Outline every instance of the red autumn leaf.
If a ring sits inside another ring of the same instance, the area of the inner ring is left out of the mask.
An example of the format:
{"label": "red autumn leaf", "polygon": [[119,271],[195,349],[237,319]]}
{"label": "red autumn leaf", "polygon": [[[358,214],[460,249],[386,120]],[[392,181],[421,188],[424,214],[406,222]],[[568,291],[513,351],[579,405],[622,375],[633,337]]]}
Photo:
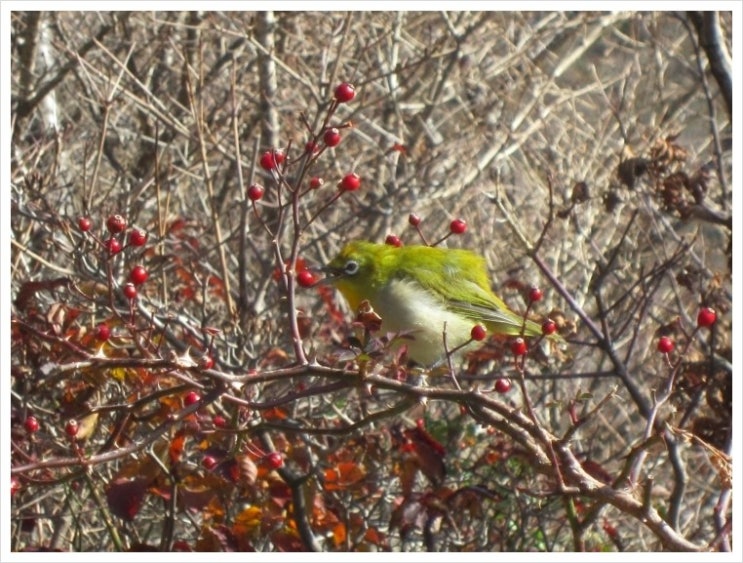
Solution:
{"label": "red autumn leaf", "polygon": [[296,530],[287,528],[283,529],[271,534],[270,538],[277,550],[283,552],[294,552],[307,550],[300,538]]}
{"label": "red autumn leaf", "polygon": [[211,290],[212,294],[218,297],[224,297],[225,293],[225,286],[224,281],[220,278],[211,274],[207,279],[207,284]]}
{"label": "red autumn leaf", "polygon": [[109,508],[113,514],[127,521],[133,521],[140,509],[145,495],[150,482],[149,478],[145,476],[132,478],[120,477],[113,479],[108,485],[106,489],[106,496]]}
{"label": "red autumn leaf", "polygon": [[184,540],[178,540],[173,542],[171,551],[176,552],[192,552],[193,550],[189,544]]}
{"label": "red autumn leaf", "polygon": [[281,508],[283,508],[289,504],[292,499],[292,492],[288,485],[282,481],[274,481],[269,486],[268,491],[271,501]]}
{"label": "red autumn leaf", "polygon": [[381,547],[387,550],[387,539],[386,535],[381,532],[377,529],[372,526],[365,531],[364,536],[364,540],[370,543],[375,546]]}
{"label": "red autumn leaf", "polygon": [[419,470],[435,485],[441,484],[446,474],[446,470],[443,458],[446,452],[445,448],[426,431],[421,422],[414,428],[405,430],[403,434],[405,441],[402,446],[405,458],[401,479],[403,484],[403,490],[410,492],[415,476],[415,469]]}
{"label": "red autumn leaf", "polygon": [[153,545],[148,544],[144,543],[134,543],[129,547],[128,551],[133,552],[159,552],[160,550],[159,548]]}
{"label": "red autumn leaf", "polygon": [[446,454],[446,450],[443,445],[430,434],[425,428],[423,420],[419,419],[416,424],[416,428],[409,430],[407,434],[410,439],[417,443],[420,442],[434,450],[438,455],[443,456]]}

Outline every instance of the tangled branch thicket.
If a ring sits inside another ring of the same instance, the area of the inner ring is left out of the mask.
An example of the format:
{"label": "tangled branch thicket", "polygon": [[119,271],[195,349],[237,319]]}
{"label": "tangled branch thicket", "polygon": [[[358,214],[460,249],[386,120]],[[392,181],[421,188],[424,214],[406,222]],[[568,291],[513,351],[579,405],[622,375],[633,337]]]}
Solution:
{"label": "tangled branch thicket", "polygon": [[[255,13],[17,12],[12,14],[12,444],[12,549],[17,550],[731,550],[731,260],[731,13]],[[494,338],[452,371],[410,366],[325,286],[309,283],[346,241],[397,235],[406,245],[420,242],[409,213],[427,240],[439,240],[456,217],[467,221],[467,232],[443,244],[473,249],[487,257],[495,290],[516,310],[555,322],[566,343],[560,347],[533,341],[523,362],[514,360],[507,340]],[[352,82],[357,96],[345,104],[334,101],[334,88]],[[351,172],[361,176],[360,190],[339,190],[336,183]],[[323,135],[336,126],[341,143],[327,148]],[[544,300],[528,303],[532,284],[542,287]]]}

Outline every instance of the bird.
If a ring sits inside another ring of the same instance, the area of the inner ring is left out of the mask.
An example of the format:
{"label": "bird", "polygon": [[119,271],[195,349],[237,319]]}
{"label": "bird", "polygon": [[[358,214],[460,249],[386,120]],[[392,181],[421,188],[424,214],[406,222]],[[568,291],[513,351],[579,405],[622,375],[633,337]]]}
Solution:
{"label": "bird", "polygon": [[[490,333],[515,336],[538,336],[542,334],[542,326],[512,311],[491,289],[486,262],[482,256],[470,250],[416,245],[397,246],[358,240],[347,243],[338,254],[324,269],[328,282],[337,288],[353,311],[358,311],[363,302],[367,301],[382,320],[380,330],[382,334],[405,333],[411,338],[405,341],[408,358],[423,366],[438,365],[446,356],[446,350],[467,349],[474,325],[483,325]],[[444,347],[444,328],[446,332],[446,349]]]}

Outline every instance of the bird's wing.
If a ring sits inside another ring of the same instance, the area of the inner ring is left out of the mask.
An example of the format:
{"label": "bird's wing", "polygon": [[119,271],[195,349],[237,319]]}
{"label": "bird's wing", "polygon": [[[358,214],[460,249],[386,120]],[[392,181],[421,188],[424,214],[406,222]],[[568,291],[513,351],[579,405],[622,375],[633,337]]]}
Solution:
{"label": "bird's wing", "polygon": [[[449,251],[447,257],[451,262],[444,265],[443,272],[440,267],[428,267],[424,264],[416,263],[415,267],[405,273],[425,288],[433,292],[449,310],[472,319],[474,323],[484,323],[497,333],[511,335],[520,335],[524,322],[522,316],[511,311],[503,301],[492,292],[488,286],[487,275],[484,259],[470,253],[463,256],[462,251]],[[535,336],[541,334],[541,327],[532,321],[527,320],[525,330],[526,336]],[[466,300],[450,298],[453,286],[459,289],[459,293],[467,296]]]}
{"label": "bird's wing", "polygon": [[527,319],[525,324],[522,316],[512,311],[498,298],[491,292],[483,290],[481,286],[466,280],[458,283],[467,283],[472,294],[478,296],[472,303],[459,301],[447,301],[447,307],[453,311],[458,312],[476,321],[491,325],[498,333],[510,335],[519,335],[523,328],[526,336],[536,336],[541,334],[541,327],[532,321]]}

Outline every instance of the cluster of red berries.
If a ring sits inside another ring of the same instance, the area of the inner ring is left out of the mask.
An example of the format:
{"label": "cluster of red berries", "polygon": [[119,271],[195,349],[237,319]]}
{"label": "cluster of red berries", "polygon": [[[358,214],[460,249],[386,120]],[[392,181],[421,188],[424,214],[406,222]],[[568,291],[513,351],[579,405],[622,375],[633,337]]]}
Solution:
{"label": "cluster of red berries", "polygon": [[[467,222],[463,219],[459,218],[451,221],[449,227],[449,235],[441,239],[437,244],[441,242],[450,235],[455,234],[457,235],[462,234],[467,231]],[[385,244],[398,247],[404,246],[402,241],[396,234],[388,234],[385,240]],[[410,213],[408,219],[408,223],[418,231],[422,235],[419,228],[422,221],[421,217],[414,213]]]}
{"label": "cluster of red berries", "polygon": [[[697,326],[699,329],[706,328],[710,328],[717,322],[717,313],[712,307],[703,307],[698,311],[697,318]],[[669,336],[662,336],[658,339],[657,346],[657,350],[663,354],[668,354],[674,350],[675,346],[675,341]]]}
{"label": "cluster of red berries", "polygon": [[[115,255],[122,251],[125,247],[122,241],[122,234],[127,230],[127,221],[121,214],[113,214],[106,219],[106,228],[110,236],[104,240],[99,242],[106,248],[110,255]],[[121,289],[126,298],[132,300],[137,297],[137,287],[145,283],[149,276],[147,269],[141,265],[137,265],[130,271],[129,280]],[[137,229],[130,229],[127,238],[127,247],[143,247],[147,242],[148,236],[145,231]],[[88,217],[82,217],[78,219],[79,230],[87,234],[92,228],[92,220]],[[99,340],[108,340],[109,333],[99,326]]]}
{"label": "cluster of red berries", "polygon": [[[362,179],[357,173],[351,172],[342,177],[337,186],[340,192],[351,192],[356,191],[361,187]],[[250,201],[256,202],[262,199],[265,193],[265,188],[261,185],[256,183],[248,187],[247,196]],[[316,190],[324,185],[324,179],[320,177],[312,177],[309,184],[311,189]],[[263,158],[267,155],[271,156],[271,151],[267,151],[261,159],[261,166],[263,166]],[[269,170],[273,168],[272,165],[265,168]]]}
{"label": "cluster of red berries", "polygon": [[[30,434],[36,434],[40,429],[40,424],[35,415],[29,415],[24,422],[24,429]],[[71,438],[75,438],[79,431],[79,422],[75,419],[70,419],[65,424],[64,431],[67,436]]]}
{"label": "cluster of red berries", "polygon": [[[268,172],[277,171],[286,161],[287,155],[282,149],[271,149],[262,153],[259,160],[260,167]],[[334,104],[333,109],[340,104],[349,102],[354,99],[356,92],[354,85],[345,81],[334,89]],[[342,137],[339,127],[347,127],[348,125],[336,127],[327,127],[322,133],[322,140],[326,147],[334,147],[340,144]],[[361,177],[355,173],[348,173],[338,183],[338,189],[343,192],[357,191],[361,185]],[[253,184],[248,189],[247,195],[249,200],[255,202],[263,198],[266,189],[259,184]],[[312,154],[318,153],[320,149],[315,140],[310,140],[305,145],[305,152]],[[310,181],[310,189],[317,189],[323,185],[323,178],[313,177]]]}
{"label": "cluster of red berries", "polygon": [[267,171],[270,171],[278,169],[280,165],[284,162],[286,157],[284,152],[279,149],[264,151],[259,161],[260,167]]}
{"label": "cluster of red berries", "polygon": [[[130,229],[126,237],[123,237],[128,225],[126,220],[121,214],[113,214],[106,219],[106,228],[110,236],[103,241],[92,235],[94,239],[100,243],[111,255],[119,254],[125,247],[143,247],[147,242],[148,236],[145,231],[138,229]],[[137,298],[138,292],[137,288],[146,282],[149,277],[149,271],[142,265],[136,265],[129,272],[128,280],[121,288],[124,297],[131,301]],[[101,342],[109,341],[111,334],[111,328],[104,322],[97,325],[93,332],[94,337]],[[80,231],[87,233],[91,231],[93,225],[90,217],[82,217],[77,220]],[[126,246],[123,244],[126,239]]]}
{"label": "cluster of red berries", "polygon": [[[108,217],[106,223],[106,227],[110,236],[101,242],[111,255],[117,254],[124,249],[124,245],[119,236],[127,229],[127,221],[121,214],[115,214]],[[145,245],[148,237],[146,232],[137,229],[133,229],[129,232],[128,239],[128,246],[135,247],[140,247]],[[88,217],[82,217],[78,219],[78,227],[81,232],[89,232],[92,228],[92,220]]]}

